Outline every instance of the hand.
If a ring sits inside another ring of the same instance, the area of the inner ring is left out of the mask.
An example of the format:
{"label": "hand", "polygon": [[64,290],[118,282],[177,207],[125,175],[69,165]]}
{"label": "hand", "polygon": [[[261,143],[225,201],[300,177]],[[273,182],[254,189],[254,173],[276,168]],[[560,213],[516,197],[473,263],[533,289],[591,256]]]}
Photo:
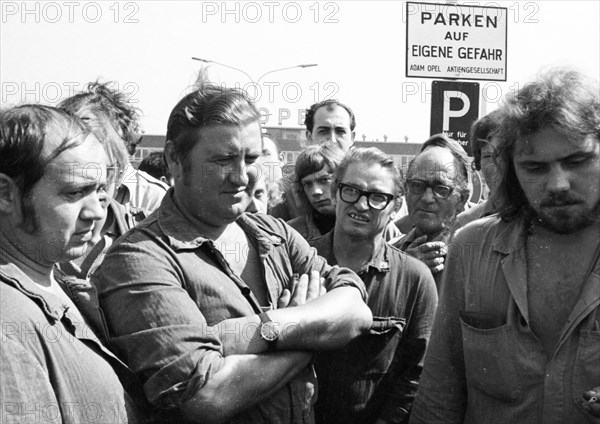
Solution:
{"label": "hand", "polygon": [[323,284],[324,280],[317,271],[311,271],[310,278],[306,273],[299,277],[296,273],[292,278],[291,289],[292,290],[284,289],[278,301],[278,308],[292,307],[302,305],[326,293],[326,290]]}
{"label": "hand", "polygon": [[[589,422],[596,424],[600,424],[600,386],[594,387],[594,389],[584,392],[581,400],[580,401],[582,407],[585,412]],[[594,397],[598,400],[594,402],[590,402]]]}
{"label": "hand", "polygon": [[420,260],[426,264],[434,274],[440,272],[444,269],[445,258],[447,253],[447,248],[446,243],[440,241],[432,242],[426,242],[427,236],[422,236],[417,238],[412,242],[409,245],[406,250],[406,253]]}

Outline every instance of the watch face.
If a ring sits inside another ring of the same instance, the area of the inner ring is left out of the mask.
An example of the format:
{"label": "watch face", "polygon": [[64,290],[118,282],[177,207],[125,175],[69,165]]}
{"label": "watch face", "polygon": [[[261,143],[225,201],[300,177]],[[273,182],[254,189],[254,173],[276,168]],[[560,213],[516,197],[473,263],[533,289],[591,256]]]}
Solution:
{"label": "watch face", "polygon": [[280,329],[278,324],[274,322],[270,321],[265,323],[261,326],[260,332],[264,340],[270,341],[274,341],[278,339],[280,333]]}

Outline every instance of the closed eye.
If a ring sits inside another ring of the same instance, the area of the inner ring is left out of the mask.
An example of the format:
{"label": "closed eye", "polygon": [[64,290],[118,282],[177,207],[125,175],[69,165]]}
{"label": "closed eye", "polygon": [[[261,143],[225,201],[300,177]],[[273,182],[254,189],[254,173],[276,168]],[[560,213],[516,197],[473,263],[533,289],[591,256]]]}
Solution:
{"label": "closed eye", "polygon": [[588,162],[591,158],[588,156],[575,156],[577,157],[573,157],[566,159],[563,163],[568,167],[575,167],[583,165]]}

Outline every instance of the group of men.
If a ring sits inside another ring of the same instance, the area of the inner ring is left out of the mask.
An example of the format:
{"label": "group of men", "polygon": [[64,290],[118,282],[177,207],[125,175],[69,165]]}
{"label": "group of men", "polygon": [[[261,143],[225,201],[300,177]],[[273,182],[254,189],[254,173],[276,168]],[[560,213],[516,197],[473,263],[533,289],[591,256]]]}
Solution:
{"label": "group of men", "polygon": [[[411,162],[404,183],[397,163],[377,149],[353,148],[355,116],[339,103],[327,102],[307,115],[307,138],[317,143],[334,143],[347,152],[335,174],[332,188],[336,217],[333,230],[309,243],[282,221],[263,213],[248,213],[261,172],[265,149],[256,106],[240,91],[205,84],[180,100],[169,117],[164,155],[173,183],[157,210],[114,243],[87,285],[95,290],[79,296],[80,280],[58,278],[55,265],[83,256],[96,224],[105,218],[108,197],[105,188],[110,167],[104,145],[80,118],[61,109],[30,104],[1,111],[0,123],[0,312],[2,328],[0,397],[3,421],[121,422],[294,423],[403,423],[600,423],[600,236],[600,105],[598,83],[572,70],[554,70],[507,97],[482,145],[491,144],[501,177],[492,194],[495,214],[459,228],[457,222],[468,196],[468,163],[454,141],[434,135]],[[383,235],[405,196],[413,229],[392,246]]]}

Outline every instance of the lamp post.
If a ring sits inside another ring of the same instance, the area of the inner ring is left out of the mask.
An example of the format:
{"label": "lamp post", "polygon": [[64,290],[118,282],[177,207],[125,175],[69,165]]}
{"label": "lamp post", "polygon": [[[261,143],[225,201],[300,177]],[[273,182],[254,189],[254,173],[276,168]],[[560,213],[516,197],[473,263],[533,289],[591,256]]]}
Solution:
{"label": "lamp post", "polygon": [[303,64],[277,69],[272,70],[267,72],[262,75],[256,80],[250,75],[248,73],[241,69],[222,63],[212,60],[201,58],[196,57],[192,57],[193,60],[199,61],[207,64],[212,63],[231,69],[238,71],[245,75],[251,82],[258,85],[259,81],[267,75],[277,72],[297,68],[306,68],[318,66],[318,64]]}

